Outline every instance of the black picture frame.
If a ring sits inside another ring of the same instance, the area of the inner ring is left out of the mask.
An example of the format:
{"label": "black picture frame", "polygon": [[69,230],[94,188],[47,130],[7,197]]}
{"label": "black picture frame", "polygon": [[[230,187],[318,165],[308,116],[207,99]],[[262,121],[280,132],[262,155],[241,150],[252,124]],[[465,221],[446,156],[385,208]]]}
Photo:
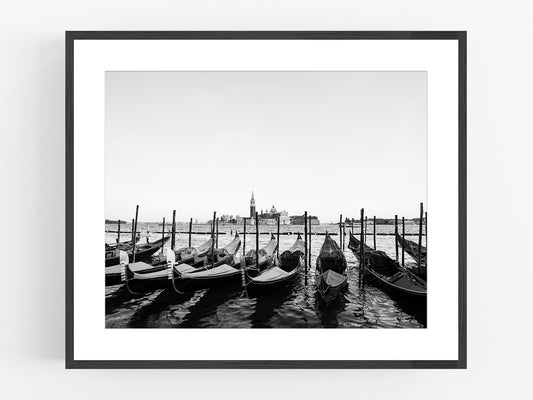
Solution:
{"label": "black picture frame", "polygon": [[[200,369],[242,368],[251,369],[403,369],[465,369],[467,364],[467,224],[467,138],[466,134],[467,92],[467,36],[466,31],[66,31],[66,117],[65,121],[66,138],[66,282],[66,369],[99,368],[158,369],[167,368]],[[366,40],[456,40],[458,44],[458,146],[459,177],[458,217],[458,351],[457,360],[264,360],[78,360],[74,359],[74,291],[74,132],[74,42],[81,40],[185,40]]]}

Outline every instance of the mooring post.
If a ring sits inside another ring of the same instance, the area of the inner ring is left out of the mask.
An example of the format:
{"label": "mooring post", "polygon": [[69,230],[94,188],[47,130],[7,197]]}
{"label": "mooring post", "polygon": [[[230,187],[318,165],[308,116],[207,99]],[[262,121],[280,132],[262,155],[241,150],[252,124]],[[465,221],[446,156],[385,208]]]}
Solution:
{"label": "mooring post", "polygon": [[343,236],[342,247],[343,251],[345,250],[345,246],[346,230],[346,223],[344,220],[343,225]]}
{"label": "mooring post", "polygon": [[212,225],[211,236],[212,242],[211,246],[211,250],[212,268],[214,265],[214,249],[215,243],[214,234],[215,226],[216,214],[216,210],[213,215]]}
{"label": "mooring post", "polygon": [[188,241],[188,247],[191,247],[192,240],[191,242],[192,236],[192,228],[193,220],[194,219],[190,218],[189,226]]}
{"label": "mooring post", "polygon": [[364,214],[364,208],[362,208],[360,212],[360,222],[361,226],[360,239],[359,252],[360,250],[360,264],[359,268],[360,278],[361,283],[364,285],[365,265],[365,256],[364,245],[365,247],[364,241],[365,233],[363,224],[365,219]]}
{"label": "mooring post", "polygon": [[395,248],[396,262],[400,261],[399,260],[398,243],[398,217],[399,216],[395,215]]}
{"label": "mooring post", "polygon": [[309,213],[307,220],[308,218],[308,236],[309,234],[308,243],[308,248],[309,246],[308,255],[308,261],[309,269],[311,269],[312,262],[312,257],[311,253],[312,249],[312,222],[312,217]]}
{"label": "mooring post", "polygon": [[339,221],[339,246],[342,251],[342,214],[340,214]]}
{"label": "mooring post", "polygon": [[246,224],[247,219],[245,216],[243,219],[243,254],[242,252],[243,256],[244,257],[246,253]]}
{"label": "mooring post", "polygon": [[133,251],[134,246],[135,248],[136,242],[134,236],[134,231],[135,221],[136,220],[132,219],[131,228],[131,232],[132,248],[132,253]]}
{"label": "mooring post", "polygon": [[258,217],[258,213],[256,210],[255,215],[256,235],[256,267],[259,271],[259,226]]}
{"label": "mooring post", "polygon": [[280,238],[280,215],[278,215],[277,218],[277,255],[279,258],[279,254]]}
{"label": "mooring post", "polygon": [[422,252],[422,243],[423,217],[424,215],[423,204],[421,201],[420,206],[419,229],[419,241],[418,246],[419,244],[418,253],[418,273],[421,274],[422,272],[421,256]]}
{"label": "mooring post", "polygon": [[218,249],[219,243],[219,218],[217,218],[216,221],[216,246]]}
{"label": "mooring post", "polygon": [[175,249],[175,243],[176,225],[176,210],[173,210],[172,225],[171,245],[171,250],[174,251]]}
{"label": "mooring post", "polygon": [[425,229],[426,243],[426,250],[427,248],[427,210],[425,213],[425,222],[424,220],[425,224],[423,225],[425,225]]}
{"label": "mooring post", "polygon": [[305,251],[304,258],[305,276],[304,274],[305,280],[305,286],[307,283],[308,261],[308,245],[307,224],[307,211],[305,211],[304,214],[304,233],[305,245],[304,243]]}
{"label": "mooring post", "polygon": [[367,222],[367,216],[365,216],[364,233],[364,244],[366,245],[367,232],[368,222],[367,224],[368,220]]}
{"label": "mooring post", "polygon": [[[164,242],[165,232],[165,217],[163,217],[162,232],[162,243]],[[163,247],[162,245],[161,250],[162,252]]]}
{"label": "mooring post", "polygon": [[374,250],[377,250],[376,241],[376,216],[373,216],[373,236]]}
{"label": "mooring post", "polygon": [[405,267],[405,219],[406,218],[402,217],[402,267]]}
{"label": "mooring post", "polygon": [[[121,226],[121,222],[119,218],[118,223],[118,230],[117,247],[117,252],[120,256],[120,240]],[[134,243],[133,244],[134,246]]]}
{"label": "mooring post", "polygon": [[134,240],[133,245],[133,255],[132,260],[135,264],[136,250],[135,242],[137,230],[138,218],[139,205],[136,205],[136,209],[134,227],[134,232],[133,236]]}
{"label": "mooring post", "polygon": [[425,232],[426,240],[426,270],[427,268],[427,254],[428,244],[427,227],[427,210],[425,213]]}

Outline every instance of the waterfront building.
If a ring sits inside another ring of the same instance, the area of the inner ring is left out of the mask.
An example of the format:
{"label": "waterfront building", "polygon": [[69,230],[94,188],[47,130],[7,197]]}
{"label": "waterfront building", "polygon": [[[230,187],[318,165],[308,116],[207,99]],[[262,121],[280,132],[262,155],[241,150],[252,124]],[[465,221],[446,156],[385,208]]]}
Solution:
{"label": "waterfront building", "polygon": [[[290,218],[287,211],[278,211],[273,204],[270,210],[266,208],[264,212],[262,208],[258,216],[258,220],[259,224],[264,225],[276,225],[279,217],[280,225],[290,225]],[[256,205],[254,195],[252,191],[252,196],[250,202],[250,216],[251,218],[250,223],[255,225],[255,215]]]}
{"label": "waterfront building", "polygon": [[[304,225],[305,219],[305,215],[293,215],[295,216],[290,216],[290,224],[295,225]],[[311,222],[311,225],[319,225],[320,223],[317,216],[308,216]]]}

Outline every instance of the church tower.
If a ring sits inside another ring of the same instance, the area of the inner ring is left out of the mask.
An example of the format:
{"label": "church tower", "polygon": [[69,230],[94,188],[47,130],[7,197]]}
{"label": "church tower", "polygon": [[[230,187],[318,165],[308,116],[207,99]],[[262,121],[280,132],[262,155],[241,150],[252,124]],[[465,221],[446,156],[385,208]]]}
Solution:
{"label": "church tower", "polygon": [[253,218],[255,217],[255,213],[256,211],[254,195],[253,190],[252,192],[252,196],[250,202],[250,217]]}

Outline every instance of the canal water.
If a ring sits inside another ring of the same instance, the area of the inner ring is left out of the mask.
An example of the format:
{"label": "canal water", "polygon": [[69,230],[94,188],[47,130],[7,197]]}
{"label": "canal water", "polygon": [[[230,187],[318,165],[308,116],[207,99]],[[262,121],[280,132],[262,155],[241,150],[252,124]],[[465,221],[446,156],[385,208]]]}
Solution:
{"label": "canal water", "polygon": [[[337,301],[327,306],[317,297],[314,274],[315,263],[325,236],[312,234],[311,247],[311,269],[306,280],[303,273],[290,284],[274,292],[256,297],[248,296],[240,284],[224,287],[196,290],[179,295],[170,289],[160,289],[141,295],[132,297],[122,285],[105,287],[106,305],[105,328],[425,328],[427,324],[425,303],[408,301],[384,290],[368,281],[362,286],[358,283],[358,260],[348,248],[348,232],[347,228],[345,254],[348,264],[348,288]],[[280,235],[280,251],[290,248],[296,239],[298,232],[303,233],[303,226],[281,226],[281,232],[292,232],[292,235]],[[242,225],[219,225],[219,248],[230,242],[237,228],[242,239]],[[395,241],[393,235],[384,236],[376,235],[376,247],[395,259]],[[141,243],[147,237],[154,241],[161,237],[161,225],[140,223],[138,228],[141,232]],[[338,234],[332,238],[339,241],[338,226],[322,224],[311,228],[313,233],[329,231]],[[187,246],[189,234],[178,234],[176,238],[176,248]],[[377,225],[376,233],[394,233],[394,225]],[[192,235],[192,245],[196,246],[206,241],[209,235]],[[255,235],[246,235],[246,251],[255,248]],[[367,244],[373,246],[372,226],[369,221],[367,232]],[[192,231],[207,232],[211,229],[209,225],[195,225]],[[406,224],[406,233],[418,233],[418,225]],[[405,262],[408,267],[414,267],[417,263],[405,252]],[[260,225],[260,232],[275,232],[277,227]],[[270,235],[260,234],[260,248],[270,240]],[[115,242],[116,234],[106,232],[106,242]],[[178,224],[177,231],[188,231],[188,224]],[[115,230],[117,225],[106,225],[106,230]],[[122,225],[122,230],[131,230],[131,224]],[[418,240],[413,235],[410,240]],[[256,229],[249,226],[248,231]],[[128,239],[125,234],[121,240]],[[360,232],[357,226],[355,232]]]}

